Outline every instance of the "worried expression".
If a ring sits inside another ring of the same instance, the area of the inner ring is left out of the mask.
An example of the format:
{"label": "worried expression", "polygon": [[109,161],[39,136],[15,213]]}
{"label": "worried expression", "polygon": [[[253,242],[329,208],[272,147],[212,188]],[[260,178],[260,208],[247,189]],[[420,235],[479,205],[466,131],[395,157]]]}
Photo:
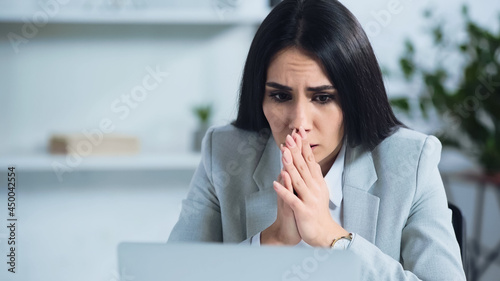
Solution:
{"label": "worried expression", "polygon": [[320,165],[324,175],[329,170],[341,148],[344,133],[343,122],[343,114],[340,104],[338,92],[323,70],[321,63],[301,50],[292,47],[281,51],[271,61],[267,73],[263,106],[264,114],[269,124],[274,138],[278,146],[285,143],[286,136],[302,126],[305,130],[316,160]]}

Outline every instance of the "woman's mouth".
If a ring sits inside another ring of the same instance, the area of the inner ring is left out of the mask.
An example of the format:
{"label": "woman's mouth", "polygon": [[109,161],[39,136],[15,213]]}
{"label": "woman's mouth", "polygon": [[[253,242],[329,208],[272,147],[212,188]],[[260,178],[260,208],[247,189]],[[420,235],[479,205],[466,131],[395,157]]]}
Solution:
{"label": "woman's mouth", "polygon": [[313,151],[318,145],[316,144],[311,144],[310,146]]}

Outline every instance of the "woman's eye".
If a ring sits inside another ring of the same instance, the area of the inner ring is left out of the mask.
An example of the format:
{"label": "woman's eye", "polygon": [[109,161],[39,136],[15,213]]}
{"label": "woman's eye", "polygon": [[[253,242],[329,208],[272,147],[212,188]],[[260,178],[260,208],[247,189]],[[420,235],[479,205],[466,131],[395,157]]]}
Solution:
{"label": "woman's eye", "polygon": [[276,101],[281,102],[282,102],[286,101],[290,99],[290,95],[289,94],[283,93],[279,92],[281,93],[272,93],[271,92],[270,97]]}
{"label": "woman's eye", "polygon": [[323,103],[327,103],[334,100],[335,98],[335,96],[333,95],[318,95],[314,97],[314,100],[319,102],[320,103],[325,104]]}

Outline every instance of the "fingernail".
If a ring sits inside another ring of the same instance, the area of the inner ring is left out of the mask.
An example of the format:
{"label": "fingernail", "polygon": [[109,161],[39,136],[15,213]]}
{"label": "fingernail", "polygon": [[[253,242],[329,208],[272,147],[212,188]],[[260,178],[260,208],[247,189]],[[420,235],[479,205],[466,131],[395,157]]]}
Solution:
{"label": "fingernail", "polygon": [[302,139],[306,139],[307,135],[304,128],[302,126],[299,128]]}
{"label": "fingernail", "polygon": [[283,154],[284,158],[285,164],[291,164],[292,162],[292,158],[289,150],[285,150]]}
{"label": "fingernail", "polygon": [[291,136],[289,135],[287,135],[286,139],[286,143],[288,147],[292,148],[295,147],[295,142]]}
{"label": "fingernail", "polygon": [[295,143],[295,144],[299,145],[299,141],[302,139],[301,135],[297,133],[298,134],[294,134],[296,135],[292,137]]}

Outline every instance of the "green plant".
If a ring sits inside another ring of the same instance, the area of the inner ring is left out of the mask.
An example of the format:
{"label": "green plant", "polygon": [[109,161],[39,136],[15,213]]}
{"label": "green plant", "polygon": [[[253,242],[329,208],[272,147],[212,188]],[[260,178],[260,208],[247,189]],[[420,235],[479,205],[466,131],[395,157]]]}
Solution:
{"label": "green plant", "polygon": [[[424,118],[429,120],[429,113],[436,112],[445,126],[435,133],[444,145],[456,147],[477,159],[486,174],[492,174],[500,172],[500,31],[495,34],[473,22],[469,15],[467,6],[463,6],[462,13],[465,24],[466,38],[460,42],[451,42],[445,33],[442,24],[433,24],[431,35],[440,61],[431,67],[422,65],[417,62],[415,46],[409,39],[405,43],[405,50],[399,61],[399,65],[405,79],[409,83],[419,82],[422,86],[422,90],[414,101],[410,98],[396,98],[391,100],[392,105],[407,113],[411,112],[412,104],[418,104],[418,109]],[[446,57],[455,64],[455,69],[448,67],[442,62]],[[430,20],[433,16],[432,12],[428,11],[423,15]]]}
{"label": "green plant", "polygon": [[208,104],[209,105],[199,105],[194,107],[193,110],[194,113],[198,119],[200,123],[200,124],[204,125],[208,124],[209,121],[212,113],[212,105]]}

